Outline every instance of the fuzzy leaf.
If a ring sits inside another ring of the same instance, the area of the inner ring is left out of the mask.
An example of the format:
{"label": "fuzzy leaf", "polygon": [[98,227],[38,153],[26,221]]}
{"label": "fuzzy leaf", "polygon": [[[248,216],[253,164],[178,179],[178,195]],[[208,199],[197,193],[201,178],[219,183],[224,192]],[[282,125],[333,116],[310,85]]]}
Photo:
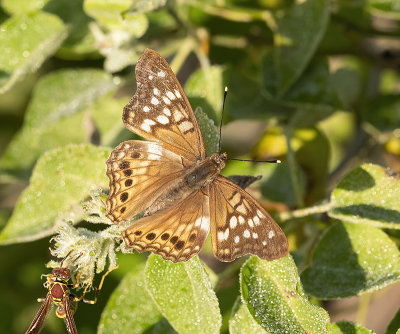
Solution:
{"label": "fuzzy leaf", "polygon": [[178,333],[182,334],[187,333],[219,333],[221,325],[221,317],[216,296],[214,292],[210,281],[200,261],[197,256],[186,262],[178,263],[173,263],[169,261],[165,261],[158,255],[151,254],[148,259],[146,269],[146,287],[161,312]]}
{"label": "fuzzy leaf", "polygon": [[214,111],[214,113],[218,112],[218,115],[222,109],[223,97],[224,93],[223,78],[223,71],[222,67],[218,66],[213,66],[206,69],[199,70],[192,74],[185,86],[185,91],[187,95],[191,97],[202,98],[211,106]]}
{"label": "fuzzy leaf", "polygon": [[61,70],[44,77],[37,85],[31,102],[26,113],[24,125],[17,135],[15,136],[0,160],[0,170],[20,174],[26,173],[32,166],[37,158],[44,152],[53,148],[71,143],[81,143],[89,140],[88,135],[85,131],[85,112],[84,108],[89,106],[97,99],[116,87],[109,75],[102,71],[96,70]]}
{"label": "fuzzy leaf", "polygon": [[11,88],[16,81],[21,79],[25,74],[35,72],[48,57],[55,53],[59,46],[67,36],[67,31],[65,26],[59,18],[51,14],[40,12],[32,12],[27,14],[12,17],[3,23],[0,28],[0,44],[2,47],[2,52],[0,52],[0,95]]}
{"label": "fuzzy leaf", "polygon": [[173,330],[163,318],[156,305],[152,300],[149,294],[144,288],[145,284],[144,269],[144,264],[134,265],[134,267],[124,278],[113,292],[104,309],[98,327],[98,334],[115,333],[129,333],[133,334],[152,333],[173,333]]}
{"label": "fuzzy leaf", "polygon": [[243,266],[241,272],[241,287],[242,299],[252,316],[261,326],[265,330],[269,333],[316,333],[320,334],[325,333],[330,333],[330,329],[329,316],[325,310],[310,303],[307,298],[302,289],[298,275],[296,266],[292,258],[288,256],[277,260],[271,261],[262,260],[253,255]]}
{"label": "fuzzy leaf", "polygon": [[107,186],[108,182],[105,172],[106,167],[105,162],[110,153],[110,149],[81,144],[83,145],[70,145],[52,150],[42,155],[35,167],[31,178],[29,187],[25,189],[19,198],[13,213],[10,219],[0,235],[0,244],[8,244],[35,240],[50,235],[55,231],[57,217],[68,212],[72,214],[69,218],[79,218],[80,206],[71,211],[71,207],[78,204],[88,196],[91,190]]}
{"label": "fuzzy leaf", "polygon": [[204,141],[206,147],[207,155],[210,155],[218,151],[218,143],[219,135],[216,127],[213,120],[211,120],[203,111],[200,107],[195,109],[195,115],[201,130]]}
{"label": "fuzzy leaf", "polygon": [[332,193],[331,199],[332,207],[328,213],[331,217],[355,223],[367,224],[383,228],[400,229],[400,201],[398,200],[400,196],[400,181],[397,175],[389,170],[378,165],[370,164],[364,164],[346,175],[339,183]]}
{"label": "fuzzy leaf", "polygon": [[304,288],[307,293],[321,299],[345,298],[380,289],[400,280],[400,253],[392,240],[381,230],[372,226],[348,223],[337,223],[328,229],[315,248],[310,266],[303,272],[301,277]]}
{"label": "fuzzy leaf", "polygon": [[351,322],[345,321],[339,321],[341,322],[337,322],[332,325],[332,334],[371,334],[375,333],[375,332],[359,325]]}
{"label": "fuzzy leaf", "polygon": [[241,302],[239,297],[234,304],[230,320],[229,321],[229,334],[239,334],[243,333],[250,334],[268,334],[268,332],[262,328],[260,324],[253,318],[248,309],[246,305]]}

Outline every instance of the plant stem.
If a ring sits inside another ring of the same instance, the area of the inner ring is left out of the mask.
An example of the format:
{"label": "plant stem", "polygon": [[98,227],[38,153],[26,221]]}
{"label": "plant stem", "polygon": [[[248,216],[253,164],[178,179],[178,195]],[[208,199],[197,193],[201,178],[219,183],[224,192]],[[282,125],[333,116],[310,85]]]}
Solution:
{"label": "plant stem", "polygon": [[287,153],[290,176],[294,191],[297,204],[298,207],[300,208],[304,207],[304,203],[302,197],[302,193],[297,175],[297,165],[295,159],[294,153],[292,149],[291,143],[292,133],[293,132],[292,127],[289,125],[285,127],[285,135],[287,146]]}
{"label": "plant stem", "polygon": [[360,324],[365,325],[365,321],[367,318],[368,310],[371,297],[371,293],[370,293],[360,296],[358,310],[356,318],[356,322]]}
{"label": "plant stem", "polygon": [[327,212],[332,206],[332,202],[328,202],[318,205],[314,206],[300,209],[289,212],[283,212],[278,215],[278,217],[279,221],[283,222],[294,218],[300,218],[308,216],[315,214]]}

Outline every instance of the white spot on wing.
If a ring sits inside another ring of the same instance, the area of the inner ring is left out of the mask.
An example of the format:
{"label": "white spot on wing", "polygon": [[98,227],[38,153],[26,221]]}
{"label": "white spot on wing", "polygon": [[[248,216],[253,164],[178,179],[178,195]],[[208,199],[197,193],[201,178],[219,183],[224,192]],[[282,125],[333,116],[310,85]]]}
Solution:
{"label": "white spot on wing", "polygon": [[253,229],[254,225],[253,220],[252,219],[248,219],[248,223],[251,229],[252,227]]}
{"label": "white spot on wing", "polygon": [[192,123],[188,121],[186,121],[182,122],[182,123],[178,125],[181,131],[184,132],[185,132],[193,128],[193,127]]}
{"label": "white spot on wing", "polygon": [[257,239],[258,238],[258,234],[257,233],[253,233],[253,235],[252,235],[254,239]]}
{"label": "white spot on wing", "polygon": [[165,104],[170,105],[171,103],[170,99],[167,98],[169,97],[163,96],[162,98]]}
{"label": "white spot on wing", "polygon": [[[152,144],[154,143],[149,143],[147,146],[147,152],[153,154],[162,155],[162,147],[160,145]],[[155,124],[154,121],[153,124]]]}
{"label": "white spot on wing", "polygon": [[243,216],[239,216],[239,222],[241,225],[245,223],[245,220]]}
{"label": "white spot on wing", "polygon": [[257,210],[257,215],[261,218],[265,218],[265,215],[259,210]]}
{"label": "white spot on wing", "polygon": [[260,225],[260,221],[258,216],[254,216],[253,219],[254,222],[256,226]]}
{"label": "white spot on wing", "polygon": [[236,216],[232,216],[230,220],[230,226],[232,229],[236,228],[237,224],[237,220]]}
{"label": "white spot on wing", "polygon": [[165,73],[162,71],[161,71],[156,74],[160,77],[165,77]]}
{"label": "white spot on wing", "polygon": [[201,225],[202,217],[200,217],[196,219],[195,223],[195,227],[197,227]]}
{"label": "white spot on wing", "polygon": [[218,233],[218,240],[220,241],[224,240],[224,233],[220,231]]}
{"label": "white spot on wing", "polygon": [[177,97],[170,91],[167,91],[166,94],[169,99],[173,100]]}
{"label": "white spot on wing", "polygon": [[228,227],[225,231],[224,235],[224,239],[227,240],[229,236],[229,229]]}
{"label": "white spot on wing", "polygon": [[268,234],[269,239],[273,238],[275,236],[275,232],[271,230]]}
{"label": "white spot on wing", "polygon": [[208,232],[209,230],[210,222],[209,217],[207,217],[203,216],[202,219],[201,229],[203,229],[203,230]]}
{"label": "white spot on wing", "polygon": [[164,114],[168,116],[171,116],[171,112],[168,108],[164,108],[163,111]]}
{"label": "white spot on wing", "polygon": [[175,94],[178,98],[181,98],[181,95],[178,90],[174,90]]}
{"label": "white spot on wing", "polygon": [[159,104],[159,100],[155,97],[154,97],[151,99],[151,103],[154,105],[158,105]]}
{"label": "white spot on wing", "polygon": [[246,229],[243,234],[243,235],[245,238],[249,238],[250,236],[250,232]]}
{"label": "white spot on wing", "polygon": [[153,75],[149,75],[148,77],[150,81],[151,80],[153,79]]}
{"label": "white spot on wing", "polygon": [[185,117],[183,115],[180,111],[175,110],[174,113],[174,118],[176,122],[178,122]]}
{"label": "white spot on wing", "polygon": [[266,243],[268,242],[264,241],[262,242],[263,246],[266,246],[268,244]]}
{"label": "white spot on wing", "polygon": [[145,119],[141,126],[141,127],[144,131],[149,132],[151,131],[151,126],[155,124],[155,122],[154,121],[149,119]]}
{"label": "white spot on wing", "polygon": [[147,106],[144,106],[143,109],[144,112],[149,112],[150,110],[151,109]]}
{"label": "white spot on wing", "polygon": [[157,121],[162,124],[164,124],[164,125],[169,123],[169,121],[168,117],[167,117],[163,115],[159,115],[157,118]]}
{"label": "white spot on wing", "polygon": [[234,241],[235,243],[239,243],[240,239],[240,237],[239,236],[235,236]]}

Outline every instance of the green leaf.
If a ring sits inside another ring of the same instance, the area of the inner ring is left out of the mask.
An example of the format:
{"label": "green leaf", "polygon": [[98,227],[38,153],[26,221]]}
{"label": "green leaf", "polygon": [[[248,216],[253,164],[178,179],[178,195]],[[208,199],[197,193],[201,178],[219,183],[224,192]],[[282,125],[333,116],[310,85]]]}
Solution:
{"label": "green leaf", "polygon": [[218,151],[218,147],[219,135],[217,128],[212,120],[203,112],[201,107],[195,108],[195,115],[201,130],[203,138],[205,143],[207,155],[210,155]]}
{"label": "green leaf", "polygon": [[287,256],[278,260],[270,261],[262,260],[253,255],[243,266],[241,272],[241,287],[242,299],[254,319],[269,333],[330,333],[330,329],[329,316],[325,310],[310,303],[307,298],[302,289],[295,264],[291,256]]}
{"label": "green leaf", "polygon": [[[137,264],[124,278],[113,292],[104,309],[99,323],[98,330],[98,334],[115,333],[130,333],[134,334],[151,333],[174,333],[173,329],[166,323],[157,307],[144,287],[145,285],[144,268],[144,264]],[[161,332],[160,327],[167,325]]]}
{"label": "green leaf", "polygon": [[110,92],[94,102],[90,109],[94,111],[92,116],[96,127],[100,135],[100,144],[113,147],[118,145],[122,141],[120,135],[122,131],[129,132],[125,128],[122,121],[122,110],[129,100],[126,96],[118,97],[114,96],[114,92]]}
{"label": "green leaf", "polygon": [[60,48],[57,52],[57,56],[66,59],[74,59],[99,58],[100,56],[97,50],[97,47],[94,35],[89,29],[89,25],[94,23],[94,20],[87,15],[86,14],[83,9],[83,0],[77,0],[73,1],[67,0],[58,0],[56,1],[51,1],[46,5],[45,10],[61,18],[69,28],[68,38],[64,41]]}
{"label": "green leaf", "polygon": [[240,334],[244,333],[249,334],[264,334],[269,333],[264,330],[258,322],[253,318],[248,309],[246,305],[241,302],[240,297],[238,297],[233,307],[232,313],[229,322],[229,334]]}
{"label": "green leaf", "polygon": [[397,0],[368,0],[367,3],[371,12],[374,16],[381,17],[381,19],[400,20],[400,8],[399,4]]}
{"label": "green leaf", "polygon": [[306,0],[297,3],[282,14],[279,10],[275,16],[276,29],[274,36],[275,47],[274,50],[274,60],[276,68],[277,78],[279,83],[278,96],[283,96],[286,92],[299,77],[308,64],[325,32],[329,19],[329,2],[322,0]]}
{"label": "green leaf", "polygon": [[371,334],[375,333],[375,332],[359,325],[351,322],[345,321],[340,321],[335,323],[334,323],[331,328],[332,328],[332,334]]}
{"label": "green leaf", "polygon": [[12,17],[3,23],[0,28],[0,44],[2,47],[2,52],[0,52],[0,95],[9,89],[17,80],[21,80],[25,74],[35,72],[49,56],[53,55],[63,41],[67,36],[67,31],[62,21],[57,17],[48,13],[38,12],[33,12],[26,14]]}
{"label": "green leaf", "polygon": [[[52,150],[43,154],[36,164],[31,178],[29,187],[25,189],[19,198],[13,213],[7,225],[0,234],[0,244],[6,244],[36,240],[54,233],[56,226],[56,219],[66,213],[72,212],[71,218],[79,219],[81,209],[78,204],[88,196],[91,190],[108,186],[108,180],[105,173],[106,167],[105,163],[110,153],[110,149],[81,144],[83,145],[70,145]],[[79,206],[73,208],[74,204]]]}
{"label": "green leaf", "polygon": [[89,134],[85,130],[85,108],[89,106],[97,99],[116,87],[109,75],[101,70],[62,70],[51,74],[40,80],[35,89],[33,98],[28,108],[23,126],[19,133],[15,136],[0,160],[0,170],[8,171],[14,174],[26,174],[41,154],[50,149],[70,143],[81,143],[89,140]]}
{"label": "green leaf", "polygon": [[2,8],[10,14],[15,14],[13,15],[27,13],[42,9],[50,0],[2,0],[1,5]]}
{"label": "green leaf", "polygon": [[400,280],[400,254],[394,242],[382,231],[375,227],[366,225],[338,222],[328,229],[315,248],[310,266],[303,272],[301,277],[304,288],[307,293],[321,299],[345,298],[376,290]]}
{"label": "green leaf", "polygon": [[223,72],[223,68],[219,66],[213,66],[208,68],[199,70],[193,73],[185,85],[185,90],[186,94],[190,97],[202,98],[213,108],[214,112],[220,114],[222,107],[224,91]]}
{"label": "green leaf", "polygon": [[264,120],[275,117],[286,120],[296,111],[296,107],[286,105],[280,101],[275,100],[270,96],[265,93],[265,89],[261,92],[261,84],[251,76],[245,75],[236,69],[232,68],[228,68],[224,73],[224,81],[229,88],[229,93],[226,102],[225,110],[227,115],[234,119],[260,119]]}
{"label": "green leaf", "polygon": [[400,309],[399,309],[394,317],[391,321],[386,331],[386,334],[396,334],[400,332]]}
{"label": "green leaf", "polygon": [[197,256],[186,262],[176,263],[165,261],[158,255],[151,254],[148,259],[146,269],[146,287],[161,312],[178,333],[182,334],[187,333],[219,333],[221,325],[221,317],[216,296],[213,290],[209,279],[200,261]]}
{"label": "green leaf", "polygon": [[367,102],[365,108],[363,108],[363,118],[381,131],[391,131],[396,129],[397,125],[400,121],[400,97],[396,94],[381,94]]}
{"label": "green leaf", "polygon": [[84,0],[84,9],[87,14],[95,19],[106,28],[112,31],[115,30],[119,30],[130,34],[130,37],[141,38],[148,28],[148,21],[146,15],[144,14],[129,11],[132,5],[132,0],[107,1],[97,0]]}
{"label": "green leaf", "polygon": [[378,165],[370,164],[364,164],[346,175],[339,183],[332,193],[331,198],[332,206],[328,213],[330,217],[355,223],[368,224],[378,227],[387,228],[400,229],[400,201],[398,200],[400,196],[400,181],[397,176],[393,172]]}

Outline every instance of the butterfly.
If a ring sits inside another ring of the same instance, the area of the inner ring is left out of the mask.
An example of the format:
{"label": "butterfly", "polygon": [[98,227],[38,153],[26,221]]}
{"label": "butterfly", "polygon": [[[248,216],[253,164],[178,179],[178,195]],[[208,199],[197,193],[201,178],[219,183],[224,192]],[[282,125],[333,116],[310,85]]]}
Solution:
{"label": "butterfly", "polygon": [[136,65],[135,70],[137,85],[136,93],[124,108],[122,119],[127,129],[150,141],[130,140],[122,143],[112,151],[107,161],[107,175],[109,179],[110,192],[106,202],[107,211],[106,215],[114,224],[127,220],[144,210],[144,215],[123,231],[122,236],[127,247],[135,249],[139,252],[148,251],[161,255],[163,259],[175,262],[186,261],[200,252],[210,231],[214,256],[221,261],[229,262],[246,254],[254,254],[263,259],[272,260],[288,255],[288,243],[283,231],[263,207],[244,190],[219,173],[225,167],[226,153],[215,153],[207,157],[202,135],[194,113],[180,84],[166,60],[155,51],[146,49]]}

